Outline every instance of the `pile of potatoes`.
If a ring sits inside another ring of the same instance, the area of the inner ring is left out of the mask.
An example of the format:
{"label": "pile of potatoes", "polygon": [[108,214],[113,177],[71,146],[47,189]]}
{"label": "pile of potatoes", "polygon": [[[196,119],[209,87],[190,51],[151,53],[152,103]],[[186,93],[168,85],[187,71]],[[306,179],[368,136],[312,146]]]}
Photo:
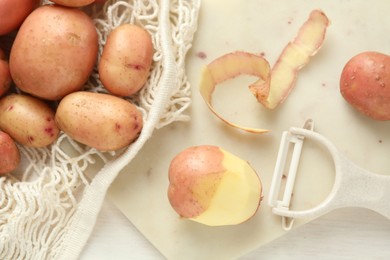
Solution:
{"label": "pile of potatoes", "polygon": [[[124,98],[135,94],[145,85],[150,73],[154,48],[151,37],[145,29],[136,25],[124,24],[114,29],[109,35],[103,49],[99,64],[97,64],[99,45],[97,31],[92,19],[83,9],[87,5],[103,4],[106,0],[53,0],[54,4],[40,5],[40,0],[0,0],[0,171],[2,175],[12,171],[18,166],[20,155],[16,144],[37,148],[47,146],[53,143],[62,131],[78,142],[102,151],[112,151],[128,146],[139,136],[143,126],[143,116],[137,106]],[[96,65],[101,83],[107,90],[107,94],[82,90]]]}

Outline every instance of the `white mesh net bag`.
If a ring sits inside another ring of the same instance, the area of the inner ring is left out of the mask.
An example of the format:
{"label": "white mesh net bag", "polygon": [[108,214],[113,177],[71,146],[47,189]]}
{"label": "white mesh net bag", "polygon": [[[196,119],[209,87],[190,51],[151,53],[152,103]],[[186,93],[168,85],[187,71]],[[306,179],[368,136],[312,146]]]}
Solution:
{"label": "white mesh net bag", "polygon": [[[0,178],[0,259],[77,259],[91,233],[102,205],[107,190],[121,169],[130,162],[150,137],[155,129],[165,126],[175,121],[181,121],[189,119],[183,112],[190,105],[190,87],[184,71],[185,56],[191,46],[192,39],[196,29],[200,0],[108,0],[104,6],[98,10],[90,10],[98,31],[100,47],[99,57],[108,34],[114,28],[123,23],[129,23],[141,25],[149,31],[152,36],[155,51],[151,74],[145,88],[130,100],[140,108],[144,115],[144,127],[138,139],[127,148],[115,153],[103,153],[92,148],[81,145],[62,133],[55,144],[45,148],[36,149],[19,146],[22,156],[21,166],[14,172]],[[104,92],[95,70],[85,88],[90,91]],[[96,171],[87,173],[92,168]]]}

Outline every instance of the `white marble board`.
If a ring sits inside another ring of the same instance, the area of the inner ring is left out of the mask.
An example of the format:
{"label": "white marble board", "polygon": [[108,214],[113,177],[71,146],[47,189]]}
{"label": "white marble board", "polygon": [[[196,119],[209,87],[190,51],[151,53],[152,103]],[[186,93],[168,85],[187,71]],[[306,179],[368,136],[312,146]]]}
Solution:
{"label": "white marble board", "polygon": [[[291,126],[302,126],[306,119],[311,118],[315,123],[315,130],[327,137],[346,155],[357,164],[371,171],[381,174],[390,174],[390,122],[377,122],[359,114],[346,103],[339,93],[339,81],[341,70],[349,58],[362,51],[373,50],[390,54],[390,34],[389,1],[340,0],[295,0],[291,1],[277,0],[212,0],[202,1],[199,20],[199,27],[194,40],[193,47],[188,55],[186,68],[192,87],[192,106],[187,112],[191,117],[191,122],[175,123],[157,131],[138,155],[121,173],[110,189],[109,197],[124,214],[167,259],[225,259],[236,258],[287,233],[281,227],[281,218],[273,215],[266,202],[282,131],[287,130]],[[190,146],[202,144],[218,145],[250,162],[257,171],[263,183],[264,200],[259,211],[251,220],[237,226],[219,227],[209,227],[179,218],[170,206],[166,194],[168,183],[167,173],[170,160],[180,151]],[[214,59],[226,53],[238,50],[264,54],[272,66],[287,42],[293,38],[312,9],[323,9],[331,21],[322,49],[299,74],[296,86],[286,101],[272,112],[258,104],[247,88],[247,79],[243,77],[232,81],[216,91],[214,102],[217,109],[234,122],[254,127],[268,128],[272,132],[262,135],[256,135],[240,132],[225,125],[212,115],[199,95],[198,88],[201,68]],[[328,154],[315,143],[306,142],[303,153],[292,202],[295,209],[303,209],[315,206],[325,198],[333,184],[334,176],[333,164]],[[302,219],[295,222],[295,227],[307,223],[311,219]]]}

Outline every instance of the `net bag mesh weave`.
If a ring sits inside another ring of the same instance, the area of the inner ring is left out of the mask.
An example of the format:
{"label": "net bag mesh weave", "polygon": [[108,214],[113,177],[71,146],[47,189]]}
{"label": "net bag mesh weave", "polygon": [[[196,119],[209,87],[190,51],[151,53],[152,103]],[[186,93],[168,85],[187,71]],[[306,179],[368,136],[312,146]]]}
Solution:
{"label": "net bag mesh weave", "polygon": [[[125,23],[137,24],[143,27],[151,34],[155,51],[150,77],[142,90],[134,96],[128,98],[129,102],[135,103],[144,115],[144,127],[138,139],[128,147],[116,152],[101,152],[78,143],[62,132],[54,145],[43,148],[31,148],[19,146],[22,157],[21,165],[16,171],[0,178],[0,259],[76,259],[89,237],[109,186],[123,167],[131,161],[155,130],[176,121],[189,120],[184,112],[190,104],[190,86],[185,73],[185,57],[189,49],[196,29],[200,0],[109,0],[101,7],[87,10],[93,18],[99,37],[99,58],[108,35],[116,27]],[[104,93],[108,92],[101,86],[96,67],[84,88],[88,91]],[[41,4],[51,4],[47,0]],[[96,165],[101,165],[96,172]]]}

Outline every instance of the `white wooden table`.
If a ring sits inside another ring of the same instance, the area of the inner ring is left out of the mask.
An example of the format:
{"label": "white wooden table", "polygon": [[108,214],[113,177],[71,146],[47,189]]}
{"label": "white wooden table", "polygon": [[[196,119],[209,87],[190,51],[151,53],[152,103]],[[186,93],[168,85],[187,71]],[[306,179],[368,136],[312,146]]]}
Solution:
{"label": "white wooden table", "polygon": [[[390,259],[390,221],[375,213],[361,209],[343,209],[329,214],[292,231],[284,236],[242,257],[243,260],[262,259],[313,259],[314,256],[318,259]],[[99,216],[97,223],[88,243],[81,256],[81,260],[104,260],[108,259],[113,260],[129,259],[146,260],[165,259],[137,230],[111,202],[107,199]]]}

